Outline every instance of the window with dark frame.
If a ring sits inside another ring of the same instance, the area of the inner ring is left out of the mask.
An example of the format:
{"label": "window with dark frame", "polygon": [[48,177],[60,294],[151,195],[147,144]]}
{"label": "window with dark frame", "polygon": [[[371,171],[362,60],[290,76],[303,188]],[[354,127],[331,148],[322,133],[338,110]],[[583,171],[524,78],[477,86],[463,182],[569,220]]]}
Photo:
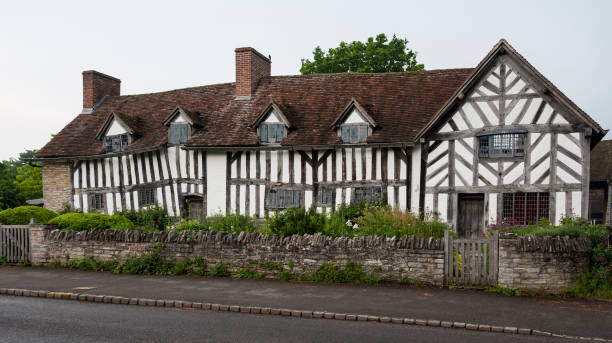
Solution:
{"label": "window with dark frame", "polygon": [[301,200],[303,191],[298,190],[281,189],[273,188],[268,192],[268,199],[269,205],[267,206],[271,209],[286,209],[290,207],[294,207],[298,208],[302,206],[302,202]]}
{"label": "window with dark frame", "polygon": [[383,196],[382,187],[378,186],[369,186],[367,187],[356,187],[354,193],[354,197],[352,200],[353,203],[367,202],[370,203],[380,203],[384,201]]}
{"label": "window with dark frame", "polygon": [[181,144],[185,143],[189,139],[190,133],[190,125],[186,123],[171,123],[169,129],[168,142],[171,144]]}
{"label": "window with dark frame", "polygon": [[141,189],[138,190],[138,198],[139,206],[147,206],[154,205],[156,204],[155,193],[155,188],[149,187]]}
{"label": "window with dark frame", "polygon": [[128,133],[123,134],[104,136],[104,153],[111,153],[120,152],[124,150],[128,145],[129,140],[128,139]]}
{"label": "window with dark frame", "polygon": [[90,211],[101,211],[105,209],[104,194],[102,193],[93,193],[89,194],[89,207]]}
{"label": "window with dark frame", "polygon": [[366,142],[368,135],[368,124],[345,124],[341,126],[341,138],[343,143],[361,143]]}
{"label": "window with dark frame", "polygon": [[523,132],[511,132],[507,133],[494,133],[478,136],[479,157],[484,158],[507,157],[513,157],[524,156],[524,147],[526,134]]}
{"label": "window with dark frame", "polygon": [[535,223],[542,218],[549,218],[549,199],[550,197],[548,192],[530,192],[526,193],[520,192],[515,193],[503,193],[503,209],[502,216],[505,223],[512,225],[530,225]]}
{"label": "window with dark frame", "polygon": [[322,205],[332,205],[333,203],[333,198],[335,191],[335,189],[330,187],[320,187],[318,191],[318,203]]}
{"label": "window with dark frame", "polygon": [[264,124],[259,125],[260,141],[262,143],[279,143],[283,140],[284,136],[284,128],[285,130],[284,124]]}

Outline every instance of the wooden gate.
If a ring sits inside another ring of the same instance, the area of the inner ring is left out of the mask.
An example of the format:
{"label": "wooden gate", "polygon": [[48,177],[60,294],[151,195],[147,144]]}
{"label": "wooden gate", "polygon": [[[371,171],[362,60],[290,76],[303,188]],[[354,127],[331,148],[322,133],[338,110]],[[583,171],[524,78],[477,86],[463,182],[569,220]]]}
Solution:
{"label": "wooden gate", "polygon": [[444,264],[445,280],[448,285],[454,283],[468,285],[477,285],[496,284],[497,280],[498,264],[498,231],[493,231],[492,236],[485,238],[469,239],[465,238],[455,239],[445,232],[445,259]]}
{"label": "wooden gate", "polygon": [[13,263],[17,263],[21,261],[29,262],[30,258],[29,227],[20,227],[0,226],[0,256],[5,258],[6,262]]}

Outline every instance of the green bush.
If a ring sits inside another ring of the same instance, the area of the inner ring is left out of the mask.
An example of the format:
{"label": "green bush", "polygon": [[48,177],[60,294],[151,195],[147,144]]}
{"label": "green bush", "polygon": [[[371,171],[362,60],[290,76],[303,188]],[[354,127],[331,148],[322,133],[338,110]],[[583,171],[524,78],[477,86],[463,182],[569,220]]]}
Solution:
{"label": "green bush", "polygon": [[343,269],[332,264],[326,263],[319,266],[313,274],[309,278],[310,280],[315,281],[333,283],[359,283],[376,284],[384,282],[384,280],[373,275],[367,273],[363,270],[363,266],[360,264],[348,261]]}
{"label": "green bush", "polygon": [[240,268],[235,275],[236,278],[245,278],[256,279],[260,279],[265,277],[265,274],[261,273],[257,273],[257,272],[250,268]]}
{"label": "green bush", "polygon": [[213,268],[210,274],[213,276],[218,277],[226,277],[230,276],[229,268],[221,263],[217,262],[213,267]]}
{"label": "green bush", "polygon": [[207,265],[200,255],[192,259],[188,259],[177,263],[171,270],[171,274],[176,275],[180,275],[184,274],[204,276],[208,274]]}
{"label": "green bush", "polygon": [[140,256],[136,257],[129,256],[119,265],[115,271],[119,273],[154,275],[167,275],[171,274],[173,264],[162,257],[161,252],[163,249],[163,244],[157,242],[153,247]]}
{"label": "green bush", "polygon": [[377,206],[373,207],[368,207],[365,211],[363,216],[356,219],[354,223],[358,225],[353,227],[353,233],[358,236],[371,235],[384,235],[390,237],[399,237],[415,235],[422,238],[427,238],[431,237],[438,238],[443,237],[445,231],[449,230],[448,226],[429,214],[426,214],[424,219],[421,219],[407,210],[403,211],[396,208],[394,209],[389,206]]}
{"label": "green bush", "polygon": [[145,231],[163,231],[172,223],[171,219],[166,210],[157,206],[145,209],[141,209],[137,211],[133,210],[126,210],[115,213],[128,219],[139,229]]}
{"label": "green bush", "polygon": [[362,202],[355,204],[343,204],[338,207],[338,209],[330,213],[329,222],[323,232],[326,235],[333,237],[349,236],[350,237],[354,236],[353,224],[349,225],[348,223],[354,223],[357,218],[363,216],[369,204]]}
{"label": "green bush", "polygon": [[210,230],[218,232],[236,233],[243,232],[254,232],[260,230],[252,217],[236,214],[229,214],[225,215],[221,214],[217,214],[206,218],[203,224],[196,220],[185,220],[176,225],[175,230],[178,231],[187,231]]}
{"label": "green bush", "polygon": [[67,268],[74,269],[84,270],[103,271],[115,271],[118,265],[117,261],[113,260],[104,261],[91,257],[87,257],[83,258],[80,258],[69,260],[66,265]]}
{"label": "green bush", "polygon": [[21,206],[14,208],[0,211],[0,222],[9,225],[25,225],[29,224],[31,218],[35,218],[37,223],[41,223],[42,224],[46,223],[53,218],[58,215],[54,212],[44,208],[35,206]]}
{"label": "green bush", "polygon": [[316,212],[314,208],[312,208],[308,211],[303,208],[298,208],[292,207],[282,212],[275,212],[266,222],[264,226],[264,230],[272,234],[276,234],[282,236],[290,236],[294,234],[302,235],[305,234],[313,234],[317,232],[323,232],[327,224],[327,219],[325,215]]}
{"label": "green bush", "polygon": [[49,224],[54,224],[61,230],[71,230],[80,231],[92,229],[116,229],[121,230],[134,229],[134,224],[128,219],[122,216],[116,215],[85,213],[68,213],[66,214],[60,215],[48,221]]}

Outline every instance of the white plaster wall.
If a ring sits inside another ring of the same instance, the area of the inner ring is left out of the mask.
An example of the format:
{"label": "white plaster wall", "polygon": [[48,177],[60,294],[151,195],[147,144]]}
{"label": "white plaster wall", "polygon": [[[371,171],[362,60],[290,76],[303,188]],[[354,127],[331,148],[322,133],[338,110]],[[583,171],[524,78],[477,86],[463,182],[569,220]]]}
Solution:
{"label": "white plaster wall", "polygon": [[497,218],[497,193],[490,193],[489,196],[489,223],[492,224],[496,223],[498,219]]}
{"label": "white plaster wall", "polygon": [[571,192],[572,202],[572,214],[576,216],[581,216],[582,214],[581,201],[582,192],[578,191],[573,191],[575,192]]}
{"label": "white plaster wall", "polygon": [[412,212],[416,214],[419,210],[420,181],[421,157],[421,147],[419,143],[412,149],[411,160],[411,173],[412,177],[411,190],[411,202],[410,207]]}
{"label": "white plaster wall", "polygon": [[213,215],[219,213],[225,213],[226,201],[226,152],[216,152],[210,151],[206,153],[207,173],[207,215]]}
{"label": "white plaster wall", "polygon": [[273,123],[271,124],[277,123],[281,123],[280,118],[279,120],[278,116],[274,110],[272,111],[271,111],[263,122],[266,123]]}
{"label": "white plaster wall", "polygon": [[117,120],[113,119],[106,133],[107,136],[122,134],[127,133],[127,131]]}
{"label": "white plaster wall", "polygon": [[446,193],[439,193],[438,196],[438,210],[440,218],[441,221],[446,222],[450,222],[450,218],[448,218],[448,194]]}
{"label": "white plaster wall", "polygon": [[345,123],[349,124],[350,123],[365,123],[358,110],[354,108],[344,122]]}
{"label": "white plaster wall", "polygon": [[565,215],[565,192],[556,192],[556,208],[555,225],[558,225],[562,216]]}
{"label": "white plaster wall", "polygon": [[425,200],[424,207],[425,212],[431,212],[433,209],[433,193],[426,193],[425,196]]}

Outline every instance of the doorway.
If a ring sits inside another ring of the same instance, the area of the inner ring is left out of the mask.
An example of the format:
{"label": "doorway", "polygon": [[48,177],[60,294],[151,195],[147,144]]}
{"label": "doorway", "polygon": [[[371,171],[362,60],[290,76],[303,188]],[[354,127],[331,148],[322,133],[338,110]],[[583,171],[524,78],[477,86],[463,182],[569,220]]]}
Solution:
{"label": "doorway", "polygon": [[484,229],[484,194],[480,193],[475,194],[458,194],[458,201],[457,232],[459,237],[466,238],[473,238],[471,239],[479,238]]}
{"label": "doorway", "polygon": [[186,214],[188,218],[192,220],[196,220],[203,223],[206,217],[204,206],[204,199],[200,196],[185,196],[185,206],[187,210]]}

